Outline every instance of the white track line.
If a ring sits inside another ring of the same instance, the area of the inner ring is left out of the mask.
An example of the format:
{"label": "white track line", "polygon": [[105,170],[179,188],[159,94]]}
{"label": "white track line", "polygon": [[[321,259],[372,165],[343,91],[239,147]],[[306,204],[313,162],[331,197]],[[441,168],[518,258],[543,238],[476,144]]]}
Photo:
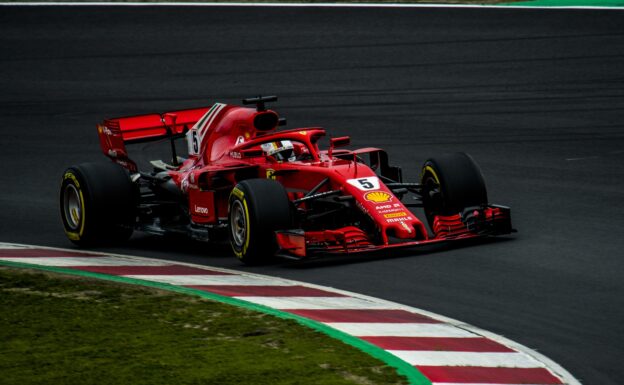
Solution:
{"label": "white track line", "polygon": [[108,257],[48,257],[42,256],[40,257],[29,258],[17,257],[0,257],[0,260],[11,262],[28,263],[45,266],[69,267],[92,266],[166,266],[172,263],[165,261],[152,261],[138,260],[130,258]]}
{"label": "white track line", "polygon": [[480,352],[460,352],[438,351],[405,351],[387,350],[392,354],[413,365],[420,366],[467,366],[490,367],[523,368],[534,368],[543,367],[542,364],[521,353],[502,353]]}
{"label": "white track line", "polygon": [[460,383],[462,384],[454,383],[453,383],[432,382],[432,385],[544,385],[542,384],[523,384],[517,383],[519,384],[495,383]]}
{"label": "white track line", "polygon": [[465,330],[446,324],[412,323],[350,323],[336,322],[334,323],[326,323],[326,325],[352,335],[360,337],[432,337],[445,337],[449,338],[462,337],[476,337],[476,335]]}
{"label": "white track line", "polygon": [[158,282],[181,286],[220,285],[226,286],[231,285],[258,286],[294,286],[293,282],[283,280],[252,277],[248,277],[240,275],[125,275],[125,277]]}
{"label": "white track line", "polygon": [[497,5],[463,4],[426,4],[422,3],[416,4],[368,3],[239,3],[235,2],[229,3],[212,3],[208,2],[204,3],[182,2],[178,3],[174,2],[22,2],[8,3],[0,2],[0,6],[77,6],[82,7],[86,6],[109,7],[294,7],[317,8],[477,8],[529,10],[534,9],[548,10],[557,9],[614,10],[624,10],[624,7],[602,6],[576,6],[572,5],[564,6],[532,6],[528,5],[524,6],[511,5],[507,6]]}
{"label": "white track line", "polygon": [[289,310],[301,309],[310,310],[333,309],[347,309],[351,310],[358,309],[396,309],[396,306],[391,306],[384,304],[353,297],[298,297],[294,296],[290,297],[265,297],[241,296],[235,298],[262,305],[282,310]]}
{"label": "white track line", "polygon": [[0,243],[0,249],[9,249],[13,250],[20,249],[28,249],[31,247],[27,247],[20,245],[14,245],[10,244]]}

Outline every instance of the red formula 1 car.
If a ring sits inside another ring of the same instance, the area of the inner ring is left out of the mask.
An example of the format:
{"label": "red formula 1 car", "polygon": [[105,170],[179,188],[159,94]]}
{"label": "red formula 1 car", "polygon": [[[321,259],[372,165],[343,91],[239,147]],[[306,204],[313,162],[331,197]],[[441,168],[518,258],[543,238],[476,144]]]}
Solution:
{"label": "red formula 1 car", "polygon": [[[127,240],[134,230],[157,234],[183,233],[197,240],[208,241],[229,240],[235,255],[245,263],[257,263],[275,255],[297,259],[305,259],[321,254],[341,255],[412,246],[483,236],[509,234],[512,230],[509,208],[489,204],[482,173],[469,155],[462,153],[447,154],[427,160],[423,166],[420,182],[403,182],[401,168],[389,165],[387,153],[380,148],[364,148],[356,150],[336,149],[350,144],[349,137],[330,138],[328,150],[319,150],[318,142],[327,132],[320,128],[276,129],[285,122],[275,111],[265,108],[265,103],[275,101],[277,97],[259,97],[243,100],[243,105],[255,105],[255,108],[217,103],[210,107],[155,114],[109,119],[97,126],[102,151],[112,162],[80,164],[67,169],[63,175],[60,196],[61,215],[66,234],[71,241],[79,245],[100,244]],[[128,155],[126,144],[170,139],[172,156],[171,162],[151,161],[152,171],[142,171]],[[186,138],[189,152],[186,158],[178,158],[174,140]],[[411,211],[412,207],[422,207],[430,229]]]}

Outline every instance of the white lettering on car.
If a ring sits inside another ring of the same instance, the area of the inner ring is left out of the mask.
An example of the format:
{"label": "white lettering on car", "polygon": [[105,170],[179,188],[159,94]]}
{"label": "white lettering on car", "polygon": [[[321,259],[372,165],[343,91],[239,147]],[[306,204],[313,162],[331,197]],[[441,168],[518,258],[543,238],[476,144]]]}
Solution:
{"label": "white lettering on car", "polygon": [[364,178],[360,178],[350,179],[346,182],[360,190],[365,191],[379,189],[380,187],[379,179],[376,177],[366,177]]}

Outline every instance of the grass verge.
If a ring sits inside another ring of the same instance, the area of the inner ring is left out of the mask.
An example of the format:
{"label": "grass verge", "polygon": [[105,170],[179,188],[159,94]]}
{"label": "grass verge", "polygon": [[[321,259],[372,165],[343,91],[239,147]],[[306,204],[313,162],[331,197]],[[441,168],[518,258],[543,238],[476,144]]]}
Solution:
{"label": "grass verge", "polygon": [[323,3],[348,4],[352,3],[399,4],[456,4],[479,5],[487,5],[508,4],[523,0],[339,0],[335,1],[331,0],[1,0],[2,3],[10,3],[23,2],[50,3],[62,1],[76,3],[96,2],[98,1],[112,3],[122,3],[126,2],[139,3],[173,3],[177,2],[192,3],[243,3],[277,3],[304,3],[308,4]]}
{"label": "grass verge", "polygon": [[294,322],[194,297],[159,290],[85,278],[0,267],[0,370],[3,384],[35,384],[44,383],[67,384],[244,384],[403,384],[407,382],[392,368],[353,348]]}

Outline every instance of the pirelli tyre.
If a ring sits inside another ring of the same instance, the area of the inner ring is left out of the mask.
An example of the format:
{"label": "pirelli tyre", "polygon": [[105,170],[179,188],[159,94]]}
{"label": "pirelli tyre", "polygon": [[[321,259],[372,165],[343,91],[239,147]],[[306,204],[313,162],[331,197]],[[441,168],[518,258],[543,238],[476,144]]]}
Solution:
{"label": "pirelli tyre", "polygon": [[469,154],[459,152],[455,153],[444,154],[427,160],[422,167],[421,182],[423,187],[422,196],[424,211],[428,222],[431,229],[436,215],[452,215],[457,214],[467,207],[487,204],[488,200],[486,186],[480,169]]}
{"label": "pirelli tyre", "polygon": [[60,191],[60,211],[65,232],[70,241],[81,246],[85,246],[115,244],[128,240],[132,233],[136,206],[137,190],[128,173],[124,168],[114,163],[85,163],[70,167],[63,174]]}
{"label": "pirelli tyre", "polygon": [[232,191],[229,198],[229,231],[231,246],[235,255],[245,264],[259,264],[271,259],[277,248],[275,237],[275,230],[287,229],[291,227],[291,206],[286,191],[282,185],[275,181],[267,179],[250,179],[238,183]]}

